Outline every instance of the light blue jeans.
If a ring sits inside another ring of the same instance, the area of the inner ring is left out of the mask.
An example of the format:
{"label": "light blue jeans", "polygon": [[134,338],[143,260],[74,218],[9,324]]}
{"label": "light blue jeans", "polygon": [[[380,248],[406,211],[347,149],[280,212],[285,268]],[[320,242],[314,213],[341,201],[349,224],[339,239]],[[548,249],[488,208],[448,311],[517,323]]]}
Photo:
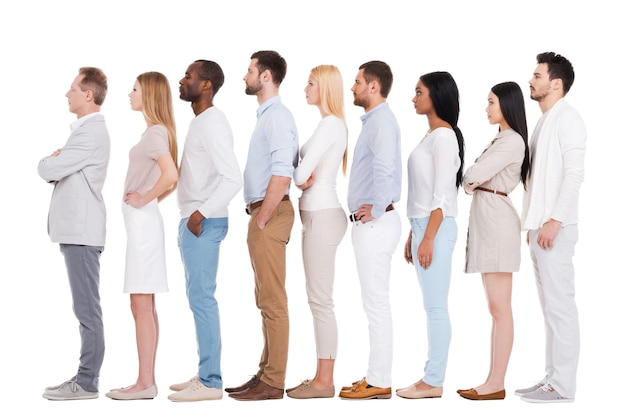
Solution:
{"label": "light blue jeans", "polygon": [[451,328],[448,310],[448,298],[451,276],[452,255],[456,243],[458,231],[455,219],[451,217],[444,218],[435,237],[433,258],[430,266],[425,270],[418,264],[417,249],[423,238],[429,218],[410,218],[412,233],[412,254],[418,279],[422,292],[424,308],[427,316],[428,350],[428,358],[425,365],[423,381],[432,386],[442,386],[445,378],[451,334]]}
{"label": "light blue jeans", "polygon": [[198,347],[199,363],[198,377],[201,382],[208,387],[221,389],[223,384],[221,374],[221,335],[218,303],[215,296],[220,244],[227,234],[228,228],[228,218],[207,218],[202,221],[202,231],[200,237],[196,237],[187,227],[188,217],[180,221],[178,243],[185,271],[187,297],[194,317]]}

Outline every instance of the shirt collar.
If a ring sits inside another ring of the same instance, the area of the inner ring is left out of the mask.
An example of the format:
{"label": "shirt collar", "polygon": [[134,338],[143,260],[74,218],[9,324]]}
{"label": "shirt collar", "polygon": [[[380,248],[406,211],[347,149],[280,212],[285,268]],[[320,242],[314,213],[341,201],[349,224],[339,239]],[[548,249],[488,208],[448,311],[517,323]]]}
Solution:
{"label": "shirt collar", "polygon": [[70,124],[70,127],[72,132],[76,129],[80,127],[85,121],[94,116],[102,114],[99,112],[93,112],[91,113],[86,115],[78,119]]}
{"label": "shirt collar", "polygon": [[261,104],[257,110],[257,118],[261,116],[265,110],[266,110],[272,105],[276,103],[280,103],[281,102],[281,98],[277,95],[272,97],[268,99],[263,103]]}

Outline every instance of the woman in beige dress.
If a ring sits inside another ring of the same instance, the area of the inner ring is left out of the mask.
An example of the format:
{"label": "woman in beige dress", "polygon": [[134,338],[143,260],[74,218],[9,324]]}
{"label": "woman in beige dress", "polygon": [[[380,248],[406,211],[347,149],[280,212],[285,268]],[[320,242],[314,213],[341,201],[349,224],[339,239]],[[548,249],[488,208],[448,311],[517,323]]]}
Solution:
{"label": "woman in beige dress", "polygon": [[474,400],[505,399],[504,381],[513,342],[513,321],[511,305],[512,274],[520,268],[521,234],[520,218],[511,200],[508,196],[521,181],[525,188],[529,164],[528,136],[523,95],[519,85],[513,82],[505,82],[494,86],[489,93],[486,111],[490,124],[499,124],[499,130],[495,138],[485,149],[472,166],[468,168],[463,178],[463,186],[466,193],[473,195],[470,212],[466,254],[465,273],[481,273],[484,288],[492,321],[490,370],[484,383],[471,389],[457,391],[462,397]]}

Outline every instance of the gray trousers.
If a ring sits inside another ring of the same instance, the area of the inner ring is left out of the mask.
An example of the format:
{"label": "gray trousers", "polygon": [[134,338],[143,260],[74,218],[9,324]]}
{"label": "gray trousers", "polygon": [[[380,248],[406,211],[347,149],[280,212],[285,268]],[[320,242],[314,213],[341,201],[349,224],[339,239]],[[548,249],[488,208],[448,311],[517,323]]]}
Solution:
{"label": "gray trousers", "polygon": [[99,292],[100,256],[104,248],[99,246],[91,246],[64,244],[60,244],[60,251],[64,255],[73,301],[73,310],[79,322],[79,330],[81,339],[80,360],[77,374],[73,379],[85,390],[91,392],[98,392],[98,379],[104,356],[104,334]]}

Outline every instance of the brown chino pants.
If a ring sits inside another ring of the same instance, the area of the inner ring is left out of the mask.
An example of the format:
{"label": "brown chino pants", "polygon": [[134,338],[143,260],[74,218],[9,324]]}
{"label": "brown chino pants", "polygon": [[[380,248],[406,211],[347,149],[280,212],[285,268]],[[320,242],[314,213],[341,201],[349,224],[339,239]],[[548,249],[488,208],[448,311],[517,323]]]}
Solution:
{"label": "brown chino pants", "polygon": [[252,211],[248,227],[247,243],[255,279],[255,294],[256,304],[261,312],[262,320],[262,331],[264,338],[264,346],[259,364],[259,369],[257,376],[265,383],[276,388],[284,389],[288,353],[289,335],[289,327],[288,304],[285,286],[286,274],[286,246],[289,240],[294,221],[294,211],[292,203],[288,201],[281,201],[263,230],[260,230],[256,222],[259,209]]}

